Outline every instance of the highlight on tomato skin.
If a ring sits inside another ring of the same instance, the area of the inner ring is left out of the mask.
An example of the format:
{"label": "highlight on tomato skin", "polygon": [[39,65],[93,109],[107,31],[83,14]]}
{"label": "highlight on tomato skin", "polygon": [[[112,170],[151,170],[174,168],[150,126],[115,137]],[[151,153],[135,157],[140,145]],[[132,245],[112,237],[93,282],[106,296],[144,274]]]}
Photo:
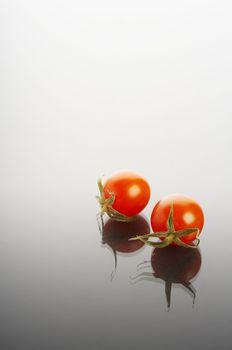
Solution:
{"label": "highlight on tomato skin", "polygon": [[[152,230],[155,232],[163,231],[167,230],[167,221],[170,211],[171,204],[173,207],[173,222],[175,231],[178,231],[193,228],[198,228],[198,232],[196,231],[185,236],[180,237],[181,241],[187,244],[193,242],[202,231],[204,224],[204,216],[203,211],[201,207],[195,200],[188,196],[181,194],[173,194],[167,196],[163,198],[157,203],[153,209],[151,216],[151,222]],[[164,237],[160,237],[161,241]]]}
{"label": "highlight on tomato skin", "polygon": [[125,221],[123,222],[131,221],[133,217],[137,215],[145,208],[149,201],[151,192],[149,184],[147,180],[143,177],[135,172],[129,171],[123,170],[125,171],[120,171],[113,174],[106,180],[104,184],[101,183],[101,180],[98,181],[98,185],[100,193],[98,200],[101,207],[100,215],[103,216],[104,213],[107,213],[109,217],[118,221]]}

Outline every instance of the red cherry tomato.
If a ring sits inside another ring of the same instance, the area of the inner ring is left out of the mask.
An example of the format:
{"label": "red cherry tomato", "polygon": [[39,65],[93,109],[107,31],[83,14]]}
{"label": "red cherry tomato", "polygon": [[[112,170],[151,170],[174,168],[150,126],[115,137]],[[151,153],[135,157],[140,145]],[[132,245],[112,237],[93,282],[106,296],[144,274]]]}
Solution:
{"label": "red cherry tomato", "polygon": [[146,206],[150,198],[150,188],[148,182],[141,176],[133,172],[127,171],[122,171],[112,175],[105,183],[103,187],[104,195],[106,199],[110,197],[113,193],[115,197],[112,208],[118,212],[129,217],[135,216],[143,210]]}
{"label": "red cherry tomato", "polygon": [[[173,205],[173,220],[175,231],[193,228],[198,228],[199,230],[198,235],[201,232],[204,224],[204,215],[202,210],[200,206],[196,201],[189,197],[184,195],[174,194],[165,197],[158,202],[155,206],[152,212],[151,217],[151,222],[152,228],[154,232],[165,231],[167,230],[167,221],[170,211],[171,206]],[[185,243],[189,243],[195,240],[197,235],[197,231],[184,236],[180,237],[181,241]],[[162,237],[159,239],[163,239]]]}

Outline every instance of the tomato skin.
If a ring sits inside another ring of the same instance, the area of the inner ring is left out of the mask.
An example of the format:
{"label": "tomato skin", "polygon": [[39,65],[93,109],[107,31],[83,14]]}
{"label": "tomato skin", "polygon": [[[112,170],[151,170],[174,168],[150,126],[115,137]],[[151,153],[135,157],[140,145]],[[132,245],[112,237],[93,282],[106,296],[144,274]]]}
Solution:
{"label": "tomato skin", "polygon": [[145,245],[141,240],[131,241],[128,240],[144,231],[144,234],[149,234],[150,230],[149,224],[145,218],[141,215],[137,215],[132,222],[121,222],[110,219],[107,221],[103,228],[103,242],[109,245],[113,249],[118,252],[125,253],[130,253],[134,252],[138,250]]}
{"label": "tomato skin", "polygon": [[104,194],[105,198],[109,198],[111,193],[113,192],[115,196],[115,200],[112,206],[114,209],[120,213],[130,217],[139,214],[146,206],[150,198],[150,187],[146,179],[135,173],[130,171],[121,171],[110,176],[108,180],[104,183]]}
{"label": "tomato skin", "polygon": [[[173,204],[174,213],[173,214],[173,218],[175,230],[177,231],[189,228],[198,228],[200,234],[204,224],[204,215],[202,209],[198,203],[194,200],[186,195],[178,194],[172,194],[161,199],[155,206],[152,212],[151,217],[151,225],[154,232],[165,231],[167,230],[167,221],[170,211],[171,205]],[[179,238],[185,243],[189,243],[195,240],[197,235],[197,231],[186,236]]]}

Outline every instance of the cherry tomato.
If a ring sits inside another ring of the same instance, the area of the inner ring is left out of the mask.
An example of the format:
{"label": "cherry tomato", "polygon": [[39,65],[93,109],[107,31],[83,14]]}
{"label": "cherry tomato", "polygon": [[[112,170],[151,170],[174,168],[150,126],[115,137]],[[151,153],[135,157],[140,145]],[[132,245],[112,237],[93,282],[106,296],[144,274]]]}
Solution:
{"label": "cherry tomato", "polygon": [[105,199],[107,199],[114,195],[114,199],[112,204],[112,208],[118,212],[128,217],[134,216],[141,212],[146,206],[150,198],[150,187],[147,181],[141,176],[133,172],[129,171],[121,171],[110,176],[103,186],[104,195]]}
{"label": "cherry tomato", "polygon": [[[184,195],[177,194],[173,194],[165,197],[158,202],[155,206],[152,212],[151,217],[151,225],[154,232],[165,231],[167,230],[167,220],[169,216],[171,207],[173,204],[173,222],[175,231],[177,231],[194,228],[198,228],[199,232],[195,231],[185,236],[180,237],[181,241],[188,244],[196,239],[197,235],[201,233],[204,223],[204,215],[202,210],[200,206],[196,201],[189,197]],[[161,237],[159,238],[162,240],[165,238]]]}

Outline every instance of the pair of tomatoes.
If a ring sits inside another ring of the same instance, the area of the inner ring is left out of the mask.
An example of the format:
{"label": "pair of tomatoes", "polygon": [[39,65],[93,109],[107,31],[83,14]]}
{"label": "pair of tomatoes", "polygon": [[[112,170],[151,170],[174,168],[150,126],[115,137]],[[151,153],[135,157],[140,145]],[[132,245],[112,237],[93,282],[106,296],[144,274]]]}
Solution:
{"label": "pair of tomatoes", "polygon": [[[141,235],[131,238],[133,240],[139,240],[149,245],[162,248],[172,244],[187,247],[196,247],[195,241],[199,242],[198,237],[202,230],[204,223],[204,214],[199,204],[194,200],[188,196],[177,194],[173,194],[165,197],[158,201],[154,207],[151,214],[151,224],[153,232],[149,234],[141,232]],[[149,201],[151,192],[150,187],[146,179],[136,173],[127,171],[121,171],[110,176],[103,186],[100,180],[98,183],[100,194],[98,198],[101,208],[101,217],[105,212],[113,219],[119,221],[126,222],[130,221],[145,208]],[[152,237],[159,238],[159,242],[150,240]]]}

